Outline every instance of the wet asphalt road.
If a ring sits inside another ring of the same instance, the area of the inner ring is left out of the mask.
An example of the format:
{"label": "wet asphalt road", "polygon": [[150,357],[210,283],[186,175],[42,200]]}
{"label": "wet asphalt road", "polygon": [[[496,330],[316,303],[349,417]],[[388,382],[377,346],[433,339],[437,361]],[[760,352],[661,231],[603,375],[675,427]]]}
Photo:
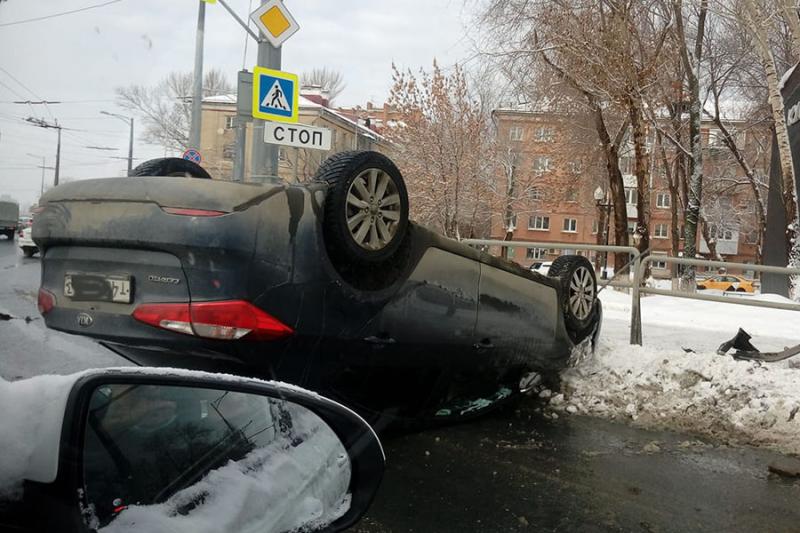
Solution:
{"label": "wet asphalt road", "polygon": [[[690,436],[638,430],[616,423],[574,416],[549,421],[534,410],[539,406],[531,399],[475,422],[420,433],[385,437],[387,468],[382,486],[366,518],[352,530],[358,533],[410,532],[607,531],[663,532],[706,531],[800,532],[800,483],[767,473],[767,465],[781,457],[769,452],[704,443]],[[40,273],[38,256],[25,260],[15,245],[0,238],[0,313],[12,314],[13,320],[0,320],[0,375],[8,380],[43,373],[67,373],[91,367],[124,365],[128,363],[89,340],[46,330],[35,308]]]}

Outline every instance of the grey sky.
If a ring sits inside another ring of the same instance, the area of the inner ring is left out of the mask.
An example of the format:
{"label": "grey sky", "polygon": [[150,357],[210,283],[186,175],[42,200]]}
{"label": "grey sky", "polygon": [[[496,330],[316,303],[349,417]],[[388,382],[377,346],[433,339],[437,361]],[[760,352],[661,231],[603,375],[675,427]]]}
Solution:
{"label": "grey sky", "polygon": [[[127,126],[122,121],[100,115],[100,111],[122,112],[114,104],[113,87],[134,83],[153,84],[172,70],[191,70],[193,64],[197,0],[124,0],[105,7],[43,21],[0,27],[0,66],[41,98],[71,102],[48,107],[15,105],[10,101],[36,98],[0,69],[0,194],[9,194],[27,205],[38,199],[41,177],[40,160],[25,154],[45,155],[47,166],[54,166],[56,132],[26,125],[19,119],[32,116],[52,121],[56,117],[65,128],[62,144],[62,179],[124,175],[125,160],[108,158],[127,156]],[[286,4],[302,28],[283,47],[283,70],[299,73],[314,67],[327,66],[341,71],[348,85],[336,103],[343,105],[363,104],[368,100],[383,103],[391,83],[391,61],[408,68],[429,67],[434,57],[447,66],[468,56],[469,16],[460,0],[406,0],[401,2],[381,0],[287,0]],[[204,68],[218,67],[228,72],[233,83],[236,70],[255,66],[255,45],[251,41],[243,64],[244,33],[219,4],[207,6]],[[9,0],[0,5],[0,24],[81,8],[103,0]],[[146,158],[164,156],[164,150],[136,140],[134,157]],[[243,18],[258,5],[258,0],[227,0]],[[113,146],[117,151],[96,151],[85,146]],[[53,170],[46,170],[46,181],[52,182]]]}

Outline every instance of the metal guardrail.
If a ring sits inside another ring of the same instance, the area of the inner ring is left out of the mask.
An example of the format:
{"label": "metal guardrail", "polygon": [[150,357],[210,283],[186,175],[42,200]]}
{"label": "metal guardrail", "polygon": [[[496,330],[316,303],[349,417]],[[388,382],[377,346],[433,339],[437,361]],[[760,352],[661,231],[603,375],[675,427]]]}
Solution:
{"label": "metal guardrail", "polygon": [[[459,241],[467,245],[485,246],[496,246],[507,247],[555,249],[562,250],[566,249],[573,250],[586,250],[606,252],[623,253],[629,254],[634,258],[628,263],[633,265],[630,270],[633,274],[637,269],[642,255],[637,248],[630,246],[606,245],[600,245],[569,243],[538,242],[524,241],[508,241],[493,239],[463,239]],[[608,286],[626,288],[632,288],[632,282],[626,282],[614,281],[614,279],[619,273],[615,272],[611,280],[608,280],[602,287]]]}
{"label": "metal guardrail", "polygon": [[[732,268],[789,275],[800,275],[800,269],[765,265],[682,258],[660,255],[652,255],[642,258],[634,275],[632,294],[632,303],[638,304],[642,293],[659,295],[698,300],[776,309],[800,311],[800,304],[792,304],[759,300],[746,300],[741,298],[710,295],[693,292],[687,292],[659,289],[642,286],[642,279],[648,263],[655,261],[685,265],[700,266],[709,266],[721,268]],[[636,305],[636,310],[632,309],[630,339],[630,344],[642,345],[642,329],[640,305]]]}
{"label": "metal guardrail", "polygon": [[739,305],[786,310],[800,311],[800,304],[793,304],[760,300],[748,300],[740,298],[710,295],[693,292],[686,292],[645,287],[642,283],[647,264],[655,261],[696,266],[710,266],[720,268],[730,268],[790,275],[800,275],[800,269],[747,263],[741,263],[672,257],[664,255],[647,255],[640,253],[636,247],[628,246],[519,241],[507,241],[492,239],[464,239],[459,242],[470,245],[552,249],[587,250],[630,254],[633,258],[633,278],[632,282],[610,281],[602,286],[631,288],[631,316],[630,345],[642,345],[641,294],[650,294]]}

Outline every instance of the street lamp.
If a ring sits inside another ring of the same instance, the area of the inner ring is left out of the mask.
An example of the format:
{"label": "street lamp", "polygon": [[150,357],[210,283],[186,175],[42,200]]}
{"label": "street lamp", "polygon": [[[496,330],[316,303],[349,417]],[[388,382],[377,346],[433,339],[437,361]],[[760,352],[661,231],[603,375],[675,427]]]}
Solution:
{"label": "street lamp", "polygon": [[[599,213],[598,232],[602,231],[602,240],[604,245],[608,246],[609,232],[608,227],[610,220],[610,211],[612,204],[609,202],[603,202],[606,198],[606,194],[599,185],[595,190],[593,195]],[[601,279],[607,279],[607,269],[608,251],[603,251],[603,266],[601,274]]]}
{"label": "street lamp", "polygon": [[129,123],[130,125],[129,147],[128,154],[128,167],[127,171],[129,177],[132,171],[133,153],[134,127],[134,118],[118,114],[105,111],[100,111],[100,113],[105,115],[114,117]]}

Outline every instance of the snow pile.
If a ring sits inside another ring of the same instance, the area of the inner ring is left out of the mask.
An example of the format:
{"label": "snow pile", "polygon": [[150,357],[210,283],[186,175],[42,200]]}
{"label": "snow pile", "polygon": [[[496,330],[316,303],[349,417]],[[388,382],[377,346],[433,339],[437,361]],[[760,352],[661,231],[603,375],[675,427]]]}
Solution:
{"label": "snow pile", "polygon": [[[740,325],[755,337],[750,341],[762,350],[775,350],[800,341],[783,338],[795,334],[796,312],[744,307],[663,297],[644,298],[642,303],[643,315],[644,347],[628,345],[629,296],[605,290],[601,295],[606,313],[600,345],[594,354],[587,354],[577,366],[564,372],[562,392],[549,399],[549,406],[554,412],[587,414],[628,421],[643,427],[687,431],[711,437],[724,442],[767,446],[783,452],[800,454],[800,372],[800,357],[777,363],[762,363],[735,360],[731,357],[716,355],[717,346],[734,335]],[[763,298],[773,300],[781,298],[770,295]]]}
{"label": "snow pile", "polygon": [[[350,509],[350,463],[347,453],[335,433],[314,414],[301,407],[292,414],[293,426],[303,442],[293,447],[282,438],[254,451],[240,461],[232,462],[209,473],[203,480],[177,493],[163,504],[129,507],[100,531],[107,533],[153,532],[198,533],[229,531],[248,533],[271,531],[280,532],[314,530],[326,526],[345,514]],[[197,506],[185,514],[181,514],[180,509],[192,504]]]}
{"label": "snow pile", "polygon": [[51,482],[56,478],[58,463],[57,448],[60,437],[66,399],[74,382],[74,376],[39,376],[30,379],[12,382],[0,379],[0,448],[0,499],[15,499],[21,497],[21,486],[23,479],[45,482]]}

